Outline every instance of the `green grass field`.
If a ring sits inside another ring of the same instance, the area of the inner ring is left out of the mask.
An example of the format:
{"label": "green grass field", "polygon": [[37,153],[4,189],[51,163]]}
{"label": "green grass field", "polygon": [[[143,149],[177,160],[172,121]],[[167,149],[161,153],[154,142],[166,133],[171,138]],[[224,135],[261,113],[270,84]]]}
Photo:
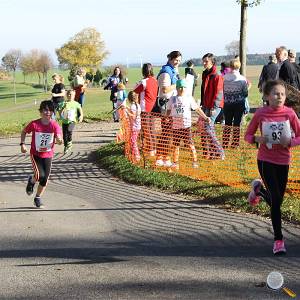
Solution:
{"label": "green grass field", "polygon": [[[33,119],[38,117],[38,105],[41,100],[50,99],[51,95],[50,91],[46,93],[38,86],[39,80],[37,75],[33,75],[27,76],[24,84],[24,78],[21,72],[17,72],[16,77],[17,104],[14,103],[13,85],[11,81],[0,81],[0,135],[8,135],[20,132],[23,126]],[[84,109],[85,121],[92,120],[108,120],[112,118],[108,113],[111,109],[111,103],[109,100],[110,91],[105,91],[101,88],[89,88],[86,93]],[[260,106],[261,98],[257,88],[258,77],[260,73],[262,66],[248,66],[247,72],[248,74],[247,78],[251,81],[252,85],[249,98],[250,106]],[[140,80],[142,76],[140,68],[129,68],[126,75],[129,80],[127,88],[128,91],[134,87],[136,83]],[[68,75],[68,71],[52,70],[48,74],[48,82],[52,84],[51,76],[54,72],[62,74],[65,79],[66,88],[70,85],[67,79]],[[200,99],[200,85],[198,84],[195,91],[195,98]],[[202,68],[198,67],[194,69],[201,74]],[[180,68],[180,74],[184,76],[184,68]],[[156,75],[159,70],[159,66],[154,69]]]}

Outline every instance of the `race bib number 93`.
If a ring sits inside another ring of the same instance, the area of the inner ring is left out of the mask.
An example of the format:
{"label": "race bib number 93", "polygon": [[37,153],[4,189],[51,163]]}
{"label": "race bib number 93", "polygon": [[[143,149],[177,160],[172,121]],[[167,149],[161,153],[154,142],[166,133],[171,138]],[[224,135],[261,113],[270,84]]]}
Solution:
{"label": "race bib number 93", "polygon": [[267,138],[267,143],[272,144],[279,144],[281,136],[282,136],[286,138],[291,138],[291,131],[289,119],[285,121],[279,122],[262,122],[262,135]]}

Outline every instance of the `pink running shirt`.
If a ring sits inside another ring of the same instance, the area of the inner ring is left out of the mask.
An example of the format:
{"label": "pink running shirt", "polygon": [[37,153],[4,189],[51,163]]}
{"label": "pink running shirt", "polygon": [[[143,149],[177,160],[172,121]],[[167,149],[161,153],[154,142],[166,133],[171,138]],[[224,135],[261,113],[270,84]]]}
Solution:
{"label": "pink running shirt", "polygon": [[50,123],[46,125],[41,122],[41,118],[36,120],[32,121],[26,126],[24,130],[27,134],[32,133],[31,145],[30,154],[43,158],[49,158],[54,156],[54,150],[53,152],[55,138],[62,135],[61,129],[58,123],[54,120],[50,120]]}

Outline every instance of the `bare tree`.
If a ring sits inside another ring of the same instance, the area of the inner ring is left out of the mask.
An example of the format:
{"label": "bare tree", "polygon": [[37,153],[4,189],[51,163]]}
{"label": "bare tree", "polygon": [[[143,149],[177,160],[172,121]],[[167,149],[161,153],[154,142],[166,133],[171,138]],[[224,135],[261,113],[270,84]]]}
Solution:
{"label": "bare tree", "polygon": [[239,43],[240,45],[239,41],[235,40],[229,43],[230,44],[225,45],[225,49],[227,53],[227,55],[235,57],[235,56],[239,54]]}
{"label": "bare tree", "polygon": [[53,66],[53,64],[50,56],[47,52],[43,51],[40,51],[37,60],[37,71],[41,72],[43,76],[43,79],[44,89],[46,93],[48,90],[48,81],[47,76],[48,72]]}
{"label": "bare tree", "polygon": [[247,47],[246,43],[247,31],[247,8],[249,7],[258,6],[261,2],[261,0],[237,0],[235,1],[241,5],[241,10],[240,31],[240,38],[239,55],[241,63],[241,68],[240,70],[242,75],[246,76],[246,51]]}
{"label": "bare tree", "polygon": [[2,64],[5,68],[8,71],[12,71],[13,73],[13,81],[14,97],[14,101],[15,105],[17,103],[16,90],[16,82],[15,73],[19,64],[20,60],[22,56],[22,53],[20,49],[12,49],[8,51],[2,59]]}

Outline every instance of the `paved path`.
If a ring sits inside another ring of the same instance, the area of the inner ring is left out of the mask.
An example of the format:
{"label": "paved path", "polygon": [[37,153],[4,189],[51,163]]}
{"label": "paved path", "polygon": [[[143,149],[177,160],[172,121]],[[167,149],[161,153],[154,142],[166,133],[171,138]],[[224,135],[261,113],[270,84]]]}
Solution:
{"label": "paved path", "polygon": [[[270,271],[279,270],[285,277],[286,285],[300,294],[300,249],[299,228],[285,225],[288,253],[286,257],[273,257],[271,253],[272,238],[270,221],[256,216],[233,213],[211,206],[187,202],[185,198],[166,194],[146,188],[127,184],[115,178],[95,165],[90,152],[115,137],[115,125],[106,123],[84,124],[77,128],[73,152],[64,156],[59,152],[55,157],[50,184],[44,196],[46,207],[43,211],[32,208],[32,197],[28,197],[24,191],[30,168],[29,157],[19,154],[19,138],[0,139],[1,154],[0,159],[0,299],[179,299],[288,299],[282,292],[273,292],[264,287],[258,287]],[[57,146],[57,151],[62,153],[62,146]]]}

